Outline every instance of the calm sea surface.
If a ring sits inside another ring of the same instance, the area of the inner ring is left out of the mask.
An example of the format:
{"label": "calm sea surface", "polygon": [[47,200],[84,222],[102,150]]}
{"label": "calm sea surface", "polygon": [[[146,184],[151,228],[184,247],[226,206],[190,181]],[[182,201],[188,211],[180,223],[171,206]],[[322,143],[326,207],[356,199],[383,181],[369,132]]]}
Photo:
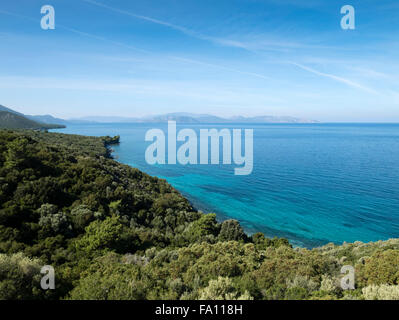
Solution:
{"label": "calm sea surface", "polygon": [[150,143],[144,140],[146,131],[152,128],[159,128],[167,132],[167,124],[139,124],[113,123],[109,124],[72,124],[58,132],[98,136],[120,134],[122,144],[113,147],[115,157],[118,161],[138,168],[152,175],[164,178],[190,200],[195,207],[205,212],[215,212],[220,220],[230,218],[238,219],[248,233],[260,231],[269,236],[280,236],[288,238],[294,245],[312,247],[331,242],[373,241],[399,237],[399,124],[244,124],[224,124],[178,125],[178,129],[191,128],[198,132],[202,128],[254,129],[254,168],[252,174],[247,176],[234,176],[235,165],[165,165],[151,166],[145,162],[145,150]]}

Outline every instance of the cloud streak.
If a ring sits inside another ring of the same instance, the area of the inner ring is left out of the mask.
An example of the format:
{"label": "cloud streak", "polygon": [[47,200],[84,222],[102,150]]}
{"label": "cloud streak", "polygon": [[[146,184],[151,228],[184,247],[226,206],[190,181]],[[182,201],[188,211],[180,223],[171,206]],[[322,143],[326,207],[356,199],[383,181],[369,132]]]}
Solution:
{"label": "cloud streak", "polygon": [[341,77],[327,73],[321,72],[301,64],[293,62],[289,62],[289,63],[298,67],[301,68],[301,69],[319,76],[328,78],[347,85],[354,88],[360,89],[367,92],[375,94],[379,94],[376,91],[351,80]]}
{"label": "cloud streak", "polygon": [[107,9],[114,12],[118,13],[135,18],[150,22],[156,24],[168,27],[175,30],[182,32],[185,34],[199,38],[201,37],[201,35],[189,29],[170,23],[156,19],[146,16],[135,14],[131,12],[121,9],[109,6],[105,4],[92,0],[80,0],[83,1],[83,2]]}
{"label": "cloud streak", "polygon": [[61,90],[59,92],[70,93],[70,91],[83,92],[91,94],[95,94],[107,92],[139,99],[144,98],[149,101],[172,98],[185,103],[187,98],[193,99],[197,101],[207,101],[210,103],[214,103],[230,105],[245,104],[246,101],[255,101],[260,104],[281,103],[283,100],[266,95],[260,90],[251,93],[247,90],[241,91],[236,87],[221,89],[211,84],[204,82],[188,83],[184,81],[163,81],[136,79],[125,79],[117,81],[111,81],[107,79],[98,79],[94,80],[90,79],[74,78],[42,77],[20,76],[0,76],[0,89],[10,90],[17,89],[48,90]]}
{"label": "cloud streak", "polygon": [[[93,39],[111,43],[115,45],[123,47],[144,53],[148,54],[152,52],[142,49],[129,45],[119,42],[115,41],[99,36],[89,33],[65,26],[57,23],[57,28],[59,28],[79,35],[82,36],[88,37]],[[18,14],[2,10],[0,10],[0,14],[4,14],[10,16],[20,18],[29,21],[37,23],[37,19],[34,19],[28,16]]]}
{"label": "cloud streak", "polygon": [[247,75],[267,80],[272,80],[273,78],[261,74],[250,72],[242,71],[228,67],[203,62],[195,60],[184,58],[176,57],[172,57],[176,60],[189,63],[195,64],[212,67],[212,68],[216,68],[232,72],[237,73],[244,75]]}
{"label": "cloud streak", "polygon": [[[153,55],[154,53],[150,51],[132,46],[121,42],[116,41],[89,33],[65,26],[63,25],[57,24],[57,27],[62,29],[76,34],[82,36],[98,40],[129,49],[143,53]],[[166,58],[169,59],[178,60],[187,63],[202,65],[214,68],[221,69],[242,75],[246,75],[259,78],[266,80],[270,80],[271,78],[267,76],[256,73],[241,71],[236,69],[218,65],[208,63],[196,60],[190,59],[174,56]],[[125,13],[127,14],[147,20],[156,23],[168,26],[180,30],[186,30],[177,26],[154,19],[147,17],[131,14],[127,12]],[[37,22],[37,20],[27,16],[16,14],[6,11],[0,10],[0,13],[15,17],[21,18],[27,20]],[[102,6],[106,8],[111,8],[91,0],[82,0],[82,1]],[[118,12],[125,12],[124,10],[112,9]]]}
{"label": "cloud streak", "polygon": [[[112,11],[121,14],[173,29],[195,38],[211,42],[217,44],[229,47],[239,48],[255,54],[260,54],[259,50],[244,42],[233,40],[209,36],[206,36],[202,34],[184,27],[157,19],[142,15],[135,14],[131,12],[113,7],[107,5],[93,0],[80,0],[83,2]],[[348,79],[331,74],[319,71],[299,63],[293,62],[287,62],[290,64],[310,73],[342,83],[350,87],[374,94],[379,94],[375,90]],[[257,73],[243,71],[232,68],[191,59],[174,56],[175,57],[167,57],[168,59],[172,59],[187,63],[202,65],[235,73],[258,78],[265,80],[272,80],[272,77]],[[115,45],[147,54],[154,54],[150,51],[146,50],[129,45],[106,38],[58,24],[57,26],[67,31],[83,36],[98,40],[107,42]],[[0,10],[1,13],[37,22],[36,20],[29,17]],[[304,46],[297,43],[290,43],[278,42],[278,46],[287,46],[291,48],[296,48]],[[277,45],[273,41],[272,45]]]}
{"label": "cloud streak", "polygon": [[[262,50],[257,49],[255,45],[240,41],[209,36],[204,35],[198,32],[188,29],[184,27],[163,21],[146,16],[134,14],[128,11],[109,6],[93,0],[81,0],[81,1],[122,14],[135,18],[143,20],[170,28],[181,32],[189,36],[223,46],[237,48],[256,54],[261,54]],[[377,94],[376,91],[351,80],[331,74],[318,71],[301,64],[293,62],[288,62],[306,71],[322,77],[331,79],[344,84],[350,87],[358,89],[370,93]],[[314,45],[306,45],[294,42],[280,42],[270,41],[262,44],[267,46],[267,50],[278,51],[286,51],[287,49],[310,48],[327,48],[329,47]],[[179,58],[175,57],[175,59],[192,63],[205,65],[238,73],[265,79],[272,79],[270,77],[255,73],[241,71],[230,68],[210,64],[188,59]]]}

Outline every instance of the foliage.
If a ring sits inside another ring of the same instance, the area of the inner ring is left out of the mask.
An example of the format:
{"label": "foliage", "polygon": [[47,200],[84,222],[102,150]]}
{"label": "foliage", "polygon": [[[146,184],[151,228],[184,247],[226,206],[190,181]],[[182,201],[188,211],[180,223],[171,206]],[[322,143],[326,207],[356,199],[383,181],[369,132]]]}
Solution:
{"label": "foliage", "polygon": [[209,285],[201,290],[199,294],[199,300],[254,300],[247,291],[243,295],[239,295],[239,294],[235,289],[232,280],[226,277],[220,277],[219,275],[218,279],[212,280],[209,281]]}
{"label": "foliage", "polygon": [[398,285],[399,283],[399,251],[397,250],[388,249],[384,251],[377,251],[369,257],[364,259],[358,266],[357,270],[358,278],[358,282],[363,285],[379,284]]}
{"label": "foliage", "polygon": [[[138,170],[114,161],[110,156],[109,144],[119,143],[120,137],[89,137],[30,131],[12,131],[0,130],[0,299],[270,299],[396,299],[399,279],[399,239],[394,239],[367,244],[359,242],[340,245],[329,244],[316,249],[293,248],[287,240],[278,238],[268,239],[262,232],[247,236],[236,220],[217,221],[215,214],[204,214],[195,210],[185,198],[162,179],[151,177]],[[340,268],[347,263],[356,267],[356,289],[345,293],[339,286]],[[56,290],[44,291],[40,289],[40,270],[43,265],[52,265],[56,272]]]}
{"label": "foliage", "polygon": [[22,253],[12,254],[13,255],[0,254],[0,300],[14,300],[21,299],[25,300],[34,299],[42,299],[44,296],[44,292],[40,290],[40,272],[42,265],[38,259],[31,259],[25,256]]}
{"label": "foliage", "polygon": [[399,300],[399,286],[389,285],[384,284],[382,285],[370,285],[362,289],[362,292],[366,300]]}
{"label": "foliage", "polygon": [[247,237],[242,228],[237,220],[235,220],[229,219],[231,220],[226,220],[221,223],[220,232],[218,238],[219,236],[220,241],[232,241],[230,240],[239,241],[243,241],[247,239]]}

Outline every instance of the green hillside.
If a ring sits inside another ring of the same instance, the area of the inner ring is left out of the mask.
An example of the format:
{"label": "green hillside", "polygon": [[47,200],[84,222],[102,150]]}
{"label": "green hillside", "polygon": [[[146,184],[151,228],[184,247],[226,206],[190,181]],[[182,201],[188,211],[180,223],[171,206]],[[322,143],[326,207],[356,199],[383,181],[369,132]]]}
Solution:
{"label": "green hillside", "polygon": [[63,128],[63,125],[56,125],[40,123],[29,119],[24,116],[20,114],[7,111],[0,111],[0,128],[13,129],[44,129]]}
{"label": "green hillside", "polygon": [[[395,239],[368,244],[360,243],[337,245],[331,244],[311,250],[293,247],[284,239],[268,239],[262,233],[246,236],[237,220],[229,220],[219,223],[214,215],[197,212],[184,197],[164,180],[152,177],[134,168],[119,163],[110,158],[107,145],[119,142],[119,137],[104,137],[100,138],[20,130],[16,131],[0,130],[0,299],[211,299],[399,299],[399,240]],[[40,270],[43,265],[54,266],[56,274],[56,290],[40,290]],[[340,285],[341,267],[349,264],[356,269],[356,290],[343,291]]]}
{"label": "green hillside", "polygon": [[23,114],[13,110],[2,105],[0,105],[0,111],[4,111],[16,114],[21,116],[25,116]]}

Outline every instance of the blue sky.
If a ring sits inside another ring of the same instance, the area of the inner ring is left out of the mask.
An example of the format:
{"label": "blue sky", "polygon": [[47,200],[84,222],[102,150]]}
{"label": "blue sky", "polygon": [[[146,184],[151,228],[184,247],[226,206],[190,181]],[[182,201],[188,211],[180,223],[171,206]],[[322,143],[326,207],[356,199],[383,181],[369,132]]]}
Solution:
{"label": "blue sky", "polygon": [[[28,114],[47,114],[67,118],[95,115],[136,116],[182,111],[226,116],[237,115],[286,115],[325,121],[354,121],[399,122],[399,2],[384,0],[211,0],[41,0],[2,0],[0,6],[0,104]],[[40,26],[41,7],[47,4],[54,6],[56,15],[56,30],[42,30]],[[356,9],[356,30],[343,30],[340,25],[341,7],[348,4]]]}

